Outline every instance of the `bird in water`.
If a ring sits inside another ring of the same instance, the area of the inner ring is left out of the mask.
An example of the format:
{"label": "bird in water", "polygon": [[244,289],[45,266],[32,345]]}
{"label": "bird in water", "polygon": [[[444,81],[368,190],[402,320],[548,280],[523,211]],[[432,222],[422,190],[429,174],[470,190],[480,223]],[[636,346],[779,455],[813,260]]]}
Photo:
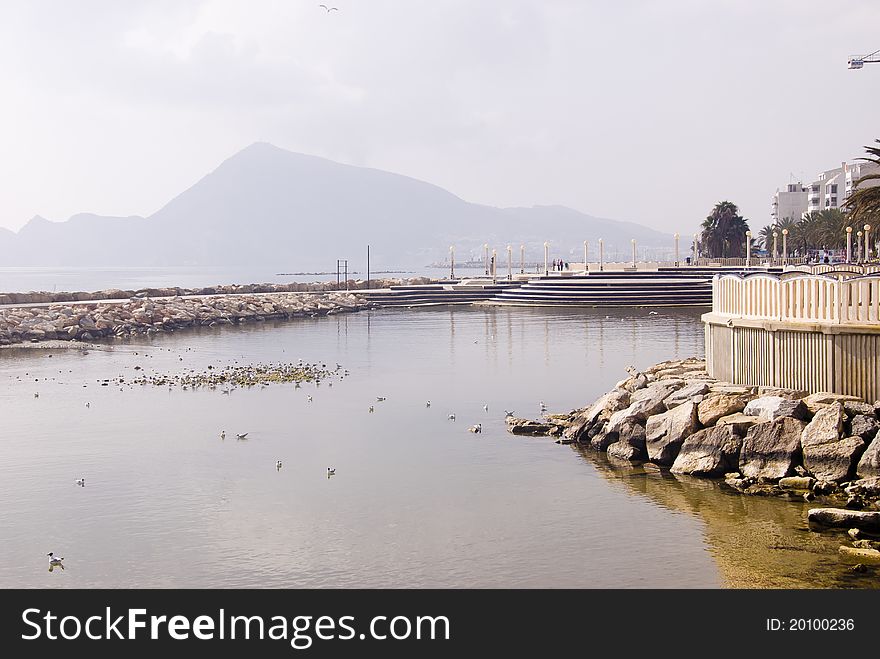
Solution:
{"label": "bird in water", "polygon": [[85,481],[84,477],[76,480],[76,485],[81,486],[79,487],[84,487],[85,483]]}
{"label": "bird in water", "polygon": [[221,440],[225,439],[226,435],[225,430],[222,430],[220,434],[220,436]]}
{"label": "bird in water", "polygon": [[375,406],[371,405],[369,407],[369,413],[373,413],[374,411],[374,407]]}
{"label": "bird in water", "polygon": [[39,393],[37,392],[34,393],[34,398],[39,398]]}
{"label": "bird in water", "polygon": [[426,408],[430,408],[431,406],[431,402],[429,399],[426,403]]}
{"label": "bird in water", "polygon": [[386,397],[382,396],[377,396],[376,400],[379,402],[385,401],[386,399]]}
{"label": "bird in water", "polygon": [[53,552],[47,553],[49,565],[49,571],[52,572],[55,567],[59,567],[64,571],[64,566],[62,562],[65,558],[55,556]]}
{"label": "bird in water", "polygon": [[510,418],[514,416],[514,412],[513,411],[505,410],[505,416],[506,418]]}
{"label": "bird in water", "polygon": [[333,475],[335,475],[336,469],[331,467],[328,467],[327,470],[327,476],[329,477]]}
{"label": "bird in water", "polygon": [[242,440],[247,438],[248,432],[244,432],[246,433],[237,433],[236,435],[237,439]]}
{"label": "bird in water", "polygon": [[90,408],[90,402],[86,402],[85,405],[86,408]]}
{"label": "bird in water", "polygon": [[488,412],[489,408],[488,404],[484,404],[483,406],[483,410],[486,412]]}
{"label": "bird in water", "polygon": [[470,432],[475,433],[480,433],[482,432],[482,428],[481,423],[479,423],[471,427],[467,430]]}
{"label": "bird in water", "polygon": [[276,463],[276,469],[279,470],[282,468],[282,462],[281,460],[277,460]]}
{"label": "bird in water", "polygon": [[648,315],[659,315],[658,312],[654,311],[650,311]]}
{"label": "bird in water", "polygon": [[312,396],[310,395],[308,395],[307,400],[308,402],[312,402],[313,400]]}
{"label": "bird in water", "polygon": [[448,416],[448,420],[450,420],[455,421],[456,417],[455,418],[455,414],[449,414]]}

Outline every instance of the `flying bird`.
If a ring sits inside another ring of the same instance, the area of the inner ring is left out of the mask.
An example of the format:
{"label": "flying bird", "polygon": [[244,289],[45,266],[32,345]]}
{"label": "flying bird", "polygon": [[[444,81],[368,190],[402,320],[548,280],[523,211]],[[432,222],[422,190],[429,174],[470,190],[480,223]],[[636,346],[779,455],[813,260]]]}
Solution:
{"label": "flying bird", "polygon": [[334,7],[329,7],[323,4],[318,5],[320,8],[324,8],[327,13],[331,12],[332,11],[338,11],[338,8]]}

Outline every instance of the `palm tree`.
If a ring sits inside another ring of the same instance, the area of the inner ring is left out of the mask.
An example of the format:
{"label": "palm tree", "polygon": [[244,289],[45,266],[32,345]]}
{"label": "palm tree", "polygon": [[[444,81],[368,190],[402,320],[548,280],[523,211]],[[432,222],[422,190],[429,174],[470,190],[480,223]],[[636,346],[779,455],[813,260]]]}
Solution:
{"label": "palm tree", "polygon": [[773,232],[777,230],[775,225],[770,224],[763,227],[759,233],[756,242],[761,245],[763,249],[769,253],[772,253],[773,245]]}
{"label": "palm tree", "polygon": [[[859,178],[855,183],[855,190],[850,196],[845,203],[850,212],[853,222],[859,225],[873,220],[875,224],[880,220],[880,185],[880,146],[865,146],[865,150],[871,157],[861,158],[861,160],[877,165],[878,169]],[[880,145],[880,139],[878,139],[876,144]]]}
{"label": "palm tree", "polygon": [[730,201],[723,201],[716,204],[711,213],[702,224],[701,244],[706,255],[711,258],[741,257],[745,255],[745,234],[749,229],[748,222],[739,213],[738,207]]}

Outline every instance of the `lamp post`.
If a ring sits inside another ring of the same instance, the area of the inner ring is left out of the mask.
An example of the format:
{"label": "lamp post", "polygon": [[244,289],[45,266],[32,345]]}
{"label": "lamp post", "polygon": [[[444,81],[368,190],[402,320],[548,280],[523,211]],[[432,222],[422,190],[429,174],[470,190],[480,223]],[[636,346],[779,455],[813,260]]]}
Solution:
{"label": "lamp post", "polygon": [[698,234],[695,233],[693,236],[693,265],[696,266],[699,253],[698,244]]}
{"label": "lamp post", "polygon": [[488,244],[484,244],[483,248],[484,248],[485,271],[485,275],[489,275],[489,249]]}
{"label": "lamp post", "polygon": [[548,263],[549,255],[549,243],[544,241],[544,256],[545,276],[549,275]]}
{"label": "lamp post", "polygon": [[864,238],[865,246],[865,260],[866,262],[870,261],[872,252],[870,240],[871,224],[864,224],[865,236],[865,240]]}
{"label": "lamp post", "polygon": [[771,264],[775,264],[776,259],[778,258],[777,244],[778,232],[774,230],[772,234],[773,238],[773,247]]}
{"label": "lamp post", "polygon": [[455,256],[454,246],[450,246],[449,251],[450,249],[450,280],[455,278],[454,272]]}
{"label": "lamp post", "polygon": [[521,274],[524,274],[524,250],[525,248],[523,244],[521,244],[520,249],[520,270]]}
{"label": "lamp post", "polygon": [[589,243],[586,239],[583,244],[584,246],[584,273],[587,274],[588,272],[588,247]]}
{"label": "lamp post", "polygon": [[862,235],[863,235],[862,231],[857,231],[857,263],[862,264]]}
{"label": "lamp post", "polygon": [[677,267],[679,266],[679,233],[674,233],[674,266]]}
{"label": "lamp post", "polygon": [[602,238],[598,239],[599,249],[599,270],[602,271],[604,270],[604,243]]}
{"label": "lamp post", "polygon": [[632,251],[632,268],[636,270],[636,241],[635,239],[631,239]]}
{"label": "lamp post", "polygon": [[752,234],[750,230],[745,232],[746,242],[746,268],[750,267],[751,249],[751,238]]}
{"label": "lamp post", "polygon": [[851,226],[847,226],[846,229],[846,262],[850,263],[852,259],[852,232],[853,230]]}
{"label": "lamp post", "polygon": [[507,278],[510,282],[512,279],[512,249],[510,245],[507,245],[508,265],[508,273]]}
{"label": "lamp post", "polygon": [[788,253],[787,248],[787,241],[788,229],[782,229],[783,241],[783,266],[787,264]]}
{"label": "lamp post", "polygon": [[494,248],[492,251],[491,270],[492,278],[494,283],[496,282],[497,264],[497,252]]}

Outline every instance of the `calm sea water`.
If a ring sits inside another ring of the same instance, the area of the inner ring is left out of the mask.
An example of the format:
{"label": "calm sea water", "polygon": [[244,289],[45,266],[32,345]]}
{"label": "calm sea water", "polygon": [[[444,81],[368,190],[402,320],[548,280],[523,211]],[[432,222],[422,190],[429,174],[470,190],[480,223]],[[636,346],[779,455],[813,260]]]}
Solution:
{"label": "calm sea water", "polygon": [[[553,412],[585,406],[624,375],[625,365],[646,366],[662,359],[702,354],[702,329],[697,311],[589,310],[474,308],[385,310],[325,318],[178,333],[112,345],[110,350],[0,350],[0,501],[0,587],[667,587],[859,585],[836,557],[837,543],[805,529],[803,505],[725,494],[713,483],[664,476],[610,463],[589,452],[541,438],[514,437],[505,432],[504,409],[537,418],[542,399]],[[343,365],[351,374],[329,385],[282,385],[233,391],[101,386],[101,380],[144,372],[175,373],[234,363],[299,360]],[[64,555],[66,571],[47,572],[46,552]],[[466,432],[473,423],[483,423],[483,434]],[[236,441],[235,432],[249,432],[247,441]]]}

